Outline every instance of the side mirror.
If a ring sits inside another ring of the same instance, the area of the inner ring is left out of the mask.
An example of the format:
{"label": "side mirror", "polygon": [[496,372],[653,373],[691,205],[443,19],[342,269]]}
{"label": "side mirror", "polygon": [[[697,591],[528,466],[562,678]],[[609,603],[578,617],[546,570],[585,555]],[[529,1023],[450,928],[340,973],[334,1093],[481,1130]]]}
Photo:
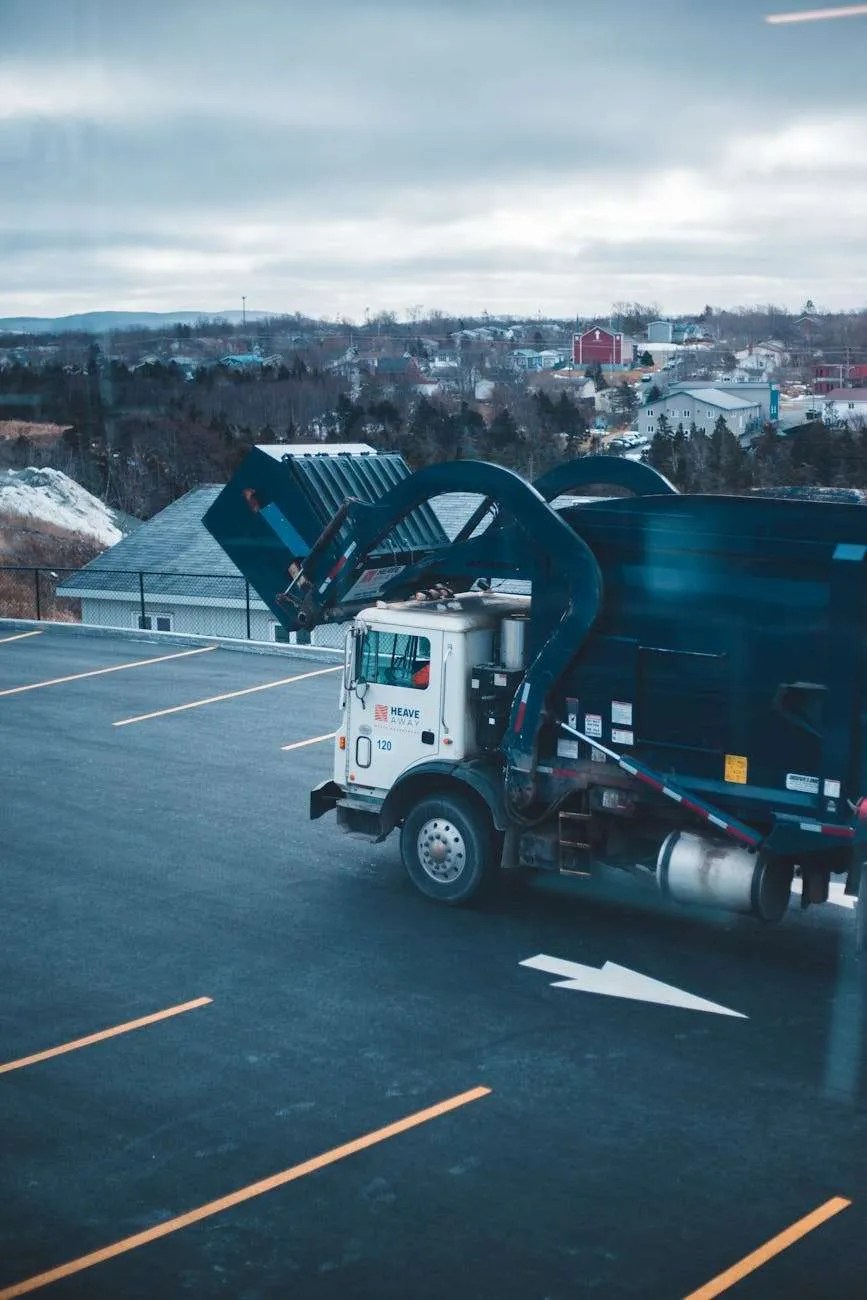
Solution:
{"label": "side mirror", "polygon": [[363,701],[368,685],[362,674],[364,646],[364,639],[368,629],[362,623],[355,623],[347,633],[344,652],[344,690],[348,692],[354,690],[358,698]]}
{"label": "side mirror", "polygon": [[353,678],[355,641],[354,630],[350,627],[346,633],[344,641],[343,689],[345,695],[350,690]]}

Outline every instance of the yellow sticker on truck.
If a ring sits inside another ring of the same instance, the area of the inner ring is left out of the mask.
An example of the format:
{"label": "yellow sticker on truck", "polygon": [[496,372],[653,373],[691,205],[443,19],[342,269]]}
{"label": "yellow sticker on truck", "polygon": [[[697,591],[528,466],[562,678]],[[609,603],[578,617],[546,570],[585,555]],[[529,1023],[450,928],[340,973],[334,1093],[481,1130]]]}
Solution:
{"label": "yellow sticker on truck", "polygon": [[725,760],[724,779],[727,783],[746,784],[748,780],[748,760],[746,756],[731,754],[725,754]]}

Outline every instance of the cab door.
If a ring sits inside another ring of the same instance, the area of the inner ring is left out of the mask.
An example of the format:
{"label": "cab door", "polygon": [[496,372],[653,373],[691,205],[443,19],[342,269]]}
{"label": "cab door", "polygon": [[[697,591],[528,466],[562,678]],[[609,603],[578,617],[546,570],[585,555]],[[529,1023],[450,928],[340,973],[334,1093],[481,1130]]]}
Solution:
{"label": "cab door", "polygon": [[347,786],[388,790],[406,769],[440,754],[443,633],[435,630],[403,631],[373,626],[366,628],[356,648],[355,679],[349,697],[349,725],[347,737]]}

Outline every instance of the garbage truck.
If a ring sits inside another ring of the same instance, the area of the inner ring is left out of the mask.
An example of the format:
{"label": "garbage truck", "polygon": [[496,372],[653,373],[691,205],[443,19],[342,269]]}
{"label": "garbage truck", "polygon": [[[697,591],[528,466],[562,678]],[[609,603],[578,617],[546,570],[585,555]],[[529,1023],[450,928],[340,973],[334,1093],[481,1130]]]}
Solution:
{"label": "garbage truck", "polygon": [[325,623],[345,627],[332,777],[310,791],[310,818],[333,813],[340,829],[378,841],[399,830],[402,862],[418,890],[449,905],[477,899],[501,873],[522,868],[585,875],[618,868],[652,881],[669,899],[779,921],[799,880],[801,908],[825,902],[835,876],[857,898],[867,837],[867,780],[864,618],[867,599],[867,513],[860,505],[762,497],[682,494],[649,465],[614,456],[585,456],[558,466],[533,481],[495,464],[460,459],[413,471],[395,454],[294,455],[283,446],[253,448],[204,516],[208,528],[285,630],[300,639]]}

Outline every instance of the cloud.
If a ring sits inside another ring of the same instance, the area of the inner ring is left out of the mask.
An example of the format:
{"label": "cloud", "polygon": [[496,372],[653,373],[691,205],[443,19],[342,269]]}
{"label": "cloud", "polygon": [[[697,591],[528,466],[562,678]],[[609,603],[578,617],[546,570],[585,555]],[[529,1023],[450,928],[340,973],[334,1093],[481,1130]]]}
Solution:
{"label": "cloud", "polygon": [[[265,308],[355,315],[407,301],[460,309],[604,311],[613,299],[652,296],[672,311],[746,295],[797,302],[805,295],[854,306],[867,298],[858,270],[867,249],[867,180],[861,150],[865,127],[860,56],[851,40],[766,27],[751,0],[712,6],[623,0],[616,10],[552,0],[532,11],[508,0],[385,0],[363,5],[336,0],[325,10],[254,0],[242,7],[215,0],[203,9],[153,0],[146,8],[84,0],[34,5],[4,0],[4,52],[0,57],[0,311],[120,306],[221,308],[245,295]],[[832,68],[818,100],[804,89],[817,66]]]}

